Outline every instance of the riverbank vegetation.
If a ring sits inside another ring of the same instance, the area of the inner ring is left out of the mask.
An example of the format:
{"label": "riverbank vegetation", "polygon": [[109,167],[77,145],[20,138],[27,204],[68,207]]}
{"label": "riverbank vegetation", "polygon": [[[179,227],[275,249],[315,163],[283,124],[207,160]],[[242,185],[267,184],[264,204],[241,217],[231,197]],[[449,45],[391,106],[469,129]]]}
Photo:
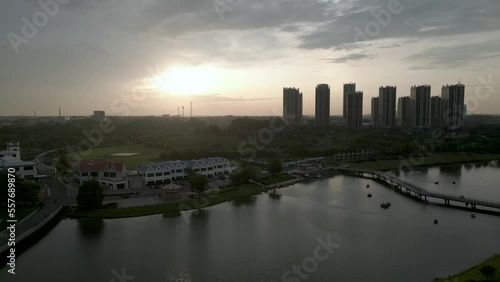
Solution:
{"label": "riverbank vegetation", "polygon": [[263,184],[266,185],[270,185],[295,179],[295,177],[287,173],[279,173],[281,174],[272,175],[259,179],[258,182]]}
{"label": "riverbank vegetation", "polygon": [[73,207],[69,207],[67,215],[72,218],[118,218],[144,216],[148,215],[159,214],[175,215],[180,213],[181,211],[206,208],[210,206],[248,196],[258,194],[264,191],[263,189],[251,184],[247,184],[237,187],[230,187],[214,192],[201,194],[192,199],[179,202],[171,202],[167,203],[135,207],[117,208],[114,206],[109,206],[94,210],[83,210]]}
{"label": "riverbank vegetation", "polygon": [[[23,159],[29,159],[31,153],[67,146],[75,146],[84,141],[91,144],[94,148],[85,152],[84,158],[102,158],[110,160],[124,160],[128,169],[134,169],[141,163],[160,161],[192,159],[210,156],[218,156],[230,159],[248,158],[290,160],[307,157],[332,157],[334,153],[372,150],[378,153],[369,157],[375,160],[406,158],[417,153],[430,154],[447,153],[500,154],[500,125],[485,122],[494,117],[485,117],[479,120],[475,117],[468,120],[471,124],[456,130],[442,129],[375,128],[349,129],[339,123],[335,126],[324,128],[307,125],[294,128],[285,128],[280,118],[270,117],[237,117],[230,116],[217,118],[203,117],[187,119],[175,117],[109,117],[114,130],[109,135],[99,131],[99,122],[91,119],[83,119],[70,121],[65,124],[38,124],[21,120],[8,126],[0,127],[0,143],[15,140],[21,142],[23,149]],[[111,157],[112,153],[139,153],[129,157]],[[78,159],[79,156],[70,153],[70,160]],[[89,131],[94,134],[89,137]],[[114,146],[124,146],[119,149]],[[54,158],[59,159],[57,153]]]}
{"label": "riverbank vegetation", "polygon": [[355,168],[376,169],[380,170],[401,169],[411,169],[412,167],[423,166],[441,165],[444,164],[461,163],[491,160],[500,160],[500,154],[489,154],[467,153],[435,153],[424,157],[405,158],[395,159],[365,161],[357,163],[352,163],[351,167]]}
{"label": "riverbank vegetation", "polygon": [[434,282],[462,282],[479,281],[483,281],[500,282],[500,254],[494,256],[479,264],[458,274],[444,278],[439,278],[434,280]]}

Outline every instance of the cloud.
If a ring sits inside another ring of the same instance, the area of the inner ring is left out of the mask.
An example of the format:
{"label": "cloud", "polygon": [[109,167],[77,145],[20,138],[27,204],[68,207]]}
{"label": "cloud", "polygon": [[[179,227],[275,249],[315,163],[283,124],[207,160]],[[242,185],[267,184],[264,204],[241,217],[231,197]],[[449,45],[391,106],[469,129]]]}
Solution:
{"label": "cloud", "polygon": [[[429,0],[412,1],[408,0],[401,0],[401,12],[389,14],[387,5],[392,1],[380,0],[373,0],[368,4],[357,1],[341,15],[324,22],[318,30],[299,36],[301,41],[300,48],[309,49],[351,49],[359,47],[355,43],[393,38],[397,39],[420,38],[437,38],[446,36],[498,30],[500,26],[500,21],[497,16],[500,11],[500,2],[492,0],[478,1],[456,0],[443,0],[439,1]],[[377,19],[376,14],[385,14]],[[358,34],[357,30],[361,31],[364,36]]]}
{"label": "cloud", "polygon": [[282,97],[268,98],[255,98],[233,97],[229,97],[218,94],[210,94],[206,95],[192,96],[192,100],[193,98],[196,102],[205,103],[215,103],[213,104],[224,103],[245,102],[260,101],[277,100],[282,99]]}
{"label": "cloud", "polygon": [[365,59],[373,59],[373,56],[368,55],[363,53],[352,53],[354,54],[349,54],[345,56],[332,59],[326,59],[331,63],[344,63],[352,61],[357,61]]}
{"label": "cloud", "polygon": [[498,48],[500,44],[500,39],[483,42],[478,42],[462,44],[429,48],[417,53],[408,56],[402,59],[411,63],[411,69],[467,69],[470,64],[479,64],[487,62],[491,59],[500,57],[500,52]]}

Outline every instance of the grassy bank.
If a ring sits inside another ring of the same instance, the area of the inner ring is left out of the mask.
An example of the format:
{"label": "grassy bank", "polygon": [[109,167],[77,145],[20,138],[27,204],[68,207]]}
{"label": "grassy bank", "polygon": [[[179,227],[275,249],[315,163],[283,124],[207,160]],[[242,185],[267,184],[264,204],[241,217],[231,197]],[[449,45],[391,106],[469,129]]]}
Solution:
{"label": "grassy bank", "polygon": [[256,186],[248,184],[237,187],[230,188],[214,193],[208,193],[196,199],[173,203],[168,203],[138,207],[116,208],[106,208],[89,211],[82,211],[74,208],[70,210],[68,216],[75,218],[119,218],[143,216],[157,214],[167,214],[176,215],[181,211],[209,207],[220,203],[251,195],[257,194],[263,191],[262,189]]}
{"label": "grassy bank", "polygon": [[470,162],[488,160],[500,159],[500,154],[481,154],[471,153],[473,154],[465,153],[436,153],[422,159],[417,158],[413,161],[406,159],[401,160],[397,159],[386,160],[368,161],[357,163],[350,164],[354,168],[377,169],[382,170],[397,169],[406,164],[412,164],[414,167],[419,166],[430,166],[435,165],[456,163],[465,162]]}
{"label": "grassy bank", "polygon": [[440,278],[433,280],[436,282],[458,282],[481,281],[486,281],[485,277],[480,272],[481,267],[489,265],[496,268],[497,272],[494,280],[488,280],[491,281],[500,281],[500,255],[495,255],[487,260],[463,272],[456,275],[445,278]]}

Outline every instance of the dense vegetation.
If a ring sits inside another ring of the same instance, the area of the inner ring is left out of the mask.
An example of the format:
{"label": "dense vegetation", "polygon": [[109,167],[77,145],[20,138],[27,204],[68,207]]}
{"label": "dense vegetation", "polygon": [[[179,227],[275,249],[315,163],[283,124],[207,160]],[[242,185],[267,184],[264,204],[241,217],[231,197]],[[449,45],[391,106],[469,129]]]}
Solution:
{"label": "dense vegetation", "polygon": [[336,152],[368,150],[379,150],[378,158],[404,156],[420,151],[426,153],[445,152],[500,153],[500,125],[483,123],[475,119],[469,119],[476,126],[467,126],[455,131],[444,129],[433,129],[415,130],[400,128],[368,128],[353,130],[340,126],[328,128],[317,128],[313,126],[306,126],[285,129],[280,118],[264,118],[222,117],[214,123],[214,119],[208,118],[183,119],[175,117],[129,117],[125,118],[111,117],[105,133],[97,120],[88,119],[71,121],[65,124],[48,124],[30,125],[21,123],[0,127],[0,142],[4,143],[13,140],[20,141],[26,154],[24,159],[29,158],[30,152],[66,146],[77,146],[83,142],[89,143],[93,146],[139,143],[161,151],[154,157],[158,160],[189,159],[211,156],[218,156],[236,159],[241,157],[248,158],[288,159],[319,156],[329,156]]}
{"label": "dense vegetation", "polygon": [[101,184],[97,180],[93,179],[84,182],[80,187],[78,192],[77,199],[78,208],[82,210],[88,210],[97,209],[101,207],[105,195],[104,190]]}

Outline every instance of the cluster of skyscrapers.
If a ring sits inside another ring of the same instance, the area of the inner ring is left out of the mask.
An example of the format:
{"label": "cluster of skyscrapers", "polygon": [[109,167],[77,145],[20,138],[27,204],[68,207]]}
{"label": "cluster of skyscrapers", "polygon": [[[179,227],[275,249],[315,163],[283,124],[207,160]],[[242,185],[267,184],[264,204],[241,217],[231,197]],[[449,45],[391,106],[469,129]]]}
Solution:
{"label": "cluster of skyscrapers", "polygon": [[[379,95],[371,99],[371,124],[375,127],[392,127],[396,126],[409,127],[456,127],[463,126],[464,117],[466,110],[464,103],[465,86],[460,83],[453,85],[446,85],[441,88],[441,96],[431,96],[431,85],[414,86],[410,87],[410,96],[396,97],[397,88],[393,86],[380,86]],[[343,116],[349,128],[361,128],[363,124],[363,91],[356,91],[356,83],[348,83],[343,85]],[[288,126],[296,126],[301,124],[303,113],[303,95],[298,88],[283,88],[283,118]],[[330,115],[330,88],[328,84],[317,84],[315,91],[315,124],[320,127],[329,125]]]}

